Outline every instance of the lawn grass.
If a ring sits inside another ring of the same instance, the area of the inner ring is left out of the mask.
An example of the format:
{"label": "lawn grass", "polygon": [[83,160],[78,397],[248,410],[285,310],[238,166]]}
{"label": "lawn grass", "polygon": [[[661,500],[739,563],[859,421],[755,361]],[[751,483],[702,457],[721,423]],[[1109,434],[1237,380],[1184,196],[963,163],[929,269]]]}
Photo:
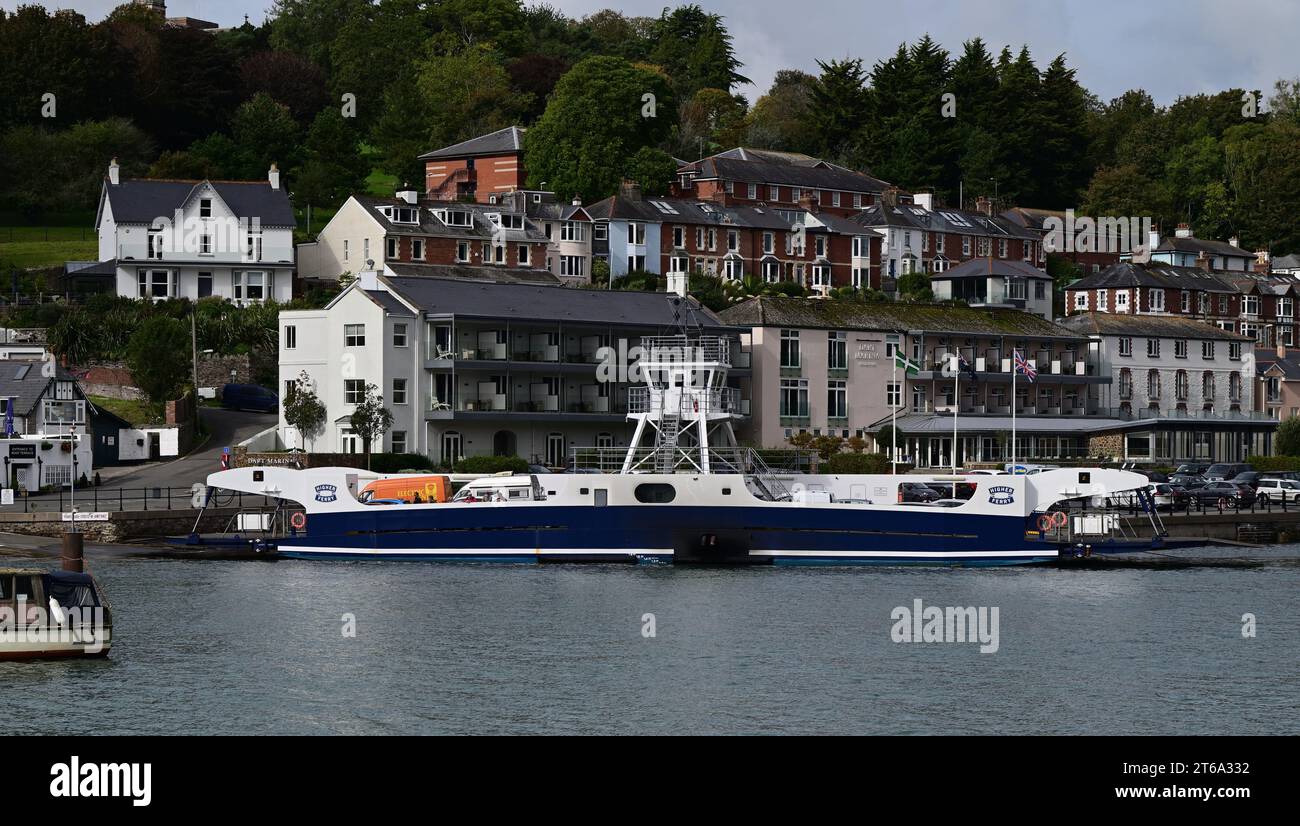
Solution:
{"label": "lawn grass", "polygon": [[133,424],[154,424],[161,423],[164,418],[160,407],[143,400],[124,400],[101,396],[91,395],[87,396],[93,404],[112,413]]}
{"label": "lawn grass", "polygon": [[69,226],[34,227],[28,226],[0,226],[0,268],[27,268],[63,266],[67,260],[98,260],[98,241],[94,228]]}

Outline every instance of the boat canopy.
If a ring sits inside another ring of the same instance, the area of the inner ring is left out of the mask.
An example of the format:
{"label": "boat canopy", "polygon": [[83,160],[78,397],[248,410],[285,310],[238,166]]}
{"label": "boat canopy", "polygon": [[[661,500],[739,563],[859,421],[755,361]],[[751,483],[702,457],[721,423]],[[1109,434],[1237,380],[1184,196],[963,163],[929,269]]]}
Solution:
{"label": "boat canopy", "polygon": [[53,571],[48,574],[48,586],[49,596],[57,600],[60,605],[66,607],[96,607],[100,605],[94,579],[90,574],[65,571]]}

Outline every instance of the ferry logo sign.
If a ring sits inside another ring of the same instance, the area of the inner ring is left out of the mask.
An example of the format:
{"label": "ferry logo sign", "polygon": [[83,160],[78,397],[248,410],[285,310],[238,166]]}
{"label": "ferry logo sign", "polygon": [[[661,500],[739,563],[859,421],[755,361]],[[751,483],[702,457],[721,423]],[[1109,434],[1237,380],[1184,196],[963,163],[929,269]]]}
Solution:
{"label": "ferry logo sign", "polygon": [[335,485],[327,484],[322,484],[315,487],[315,500],[321,502],[332,502],[337,500],[337,489]]}
{"label": "ferry logo sign", "polygon": [[989,489],[989,503],[997,505],[1008,505],[1014,503],[1014,488],[1007,486],[994,486]]}

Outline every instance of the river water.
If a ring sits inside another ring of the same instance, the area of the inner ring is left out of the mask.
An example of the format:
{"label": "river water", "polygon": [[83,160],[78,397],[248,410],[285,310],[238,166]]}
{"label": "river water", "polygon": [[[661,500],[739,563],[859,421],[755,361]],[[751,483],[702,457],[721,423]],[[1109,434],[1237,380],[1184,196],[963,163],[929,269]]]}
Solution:
{"label": "river water", "polygon": [[[0,664],[7,733],[247,734],[556,733],[1089,733],[1300,733],[1300,546],[1225,553],[1266,558],[1259,564],[1178,568],[700,568],[657,566],[196,561],[99,555],[90,560],[114,607],[116,645],[107,661]],[[895,611],[920,599],[923,606],[997,608],[997,651],[981,654],[979,642],[894,642]],[[1245,614],[1254,615],[1254,636],[1243,636]]]}

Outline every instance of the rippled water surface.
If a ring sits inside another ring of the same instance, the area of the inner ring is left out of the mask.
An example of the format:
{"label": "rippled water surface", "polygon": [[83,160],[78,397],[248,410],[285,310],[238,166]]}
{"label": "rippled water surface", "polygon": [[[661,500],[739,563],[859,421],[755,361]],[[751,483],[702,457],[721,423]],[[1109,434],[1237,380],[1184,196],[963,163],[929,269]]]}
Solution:
{"label": "rippled water surface", "polygon": [[[15,733],[780,733],[1300,733],[1300,546],[1269,550],[1268,561],[1253,566],[1097,569],[795,568],[720,569],[642,566],[531,566],[458,564],[187,561],[103,556],[91,563],[114,604],[116,644],[108,661],[0,664],[6,727]],[[934,606],[998,607],[999,651],[982,655],[975,644],[895,644],[890,612],[917,599]],[[1258,635],[1242,638],[1242,616],[1255,615]],[[356,638],[342,635],[344,614],[356,616]],[[645,637],[650,613],[656,636]]]}

